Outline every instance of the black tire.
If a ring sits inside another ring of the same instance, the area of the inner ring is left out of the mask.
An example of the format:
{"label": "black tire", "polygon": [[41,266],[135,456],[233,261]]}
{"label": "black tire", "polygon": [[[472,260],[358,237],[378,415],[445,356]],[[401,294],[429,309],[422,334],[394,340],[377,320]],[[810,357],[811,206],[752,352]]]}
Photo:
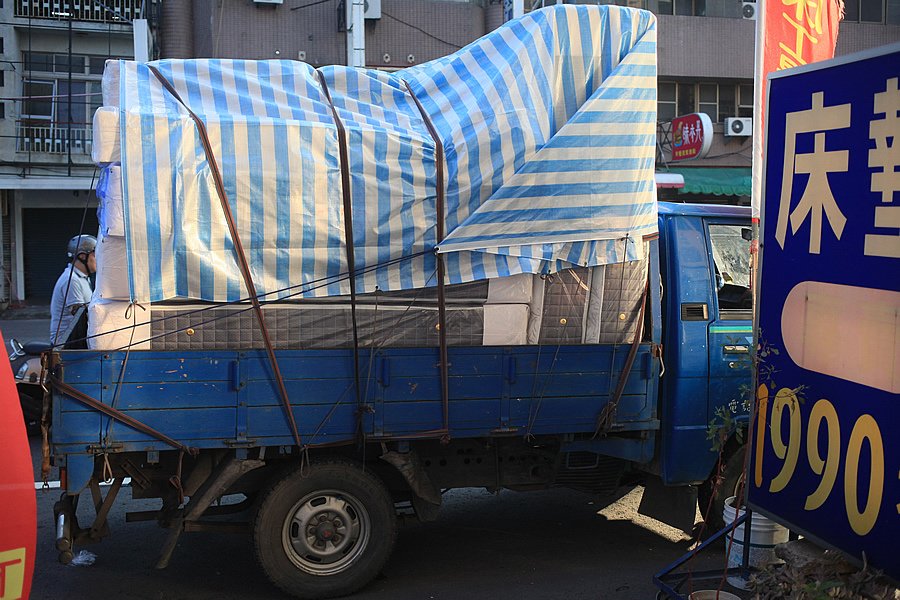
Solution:
{"label": "black tire", "polygon": [[20,403],[26,428],[30,436],[40,430],[40,423],[42,415],[42,401],[39,401],[24,393],[19,394]]}
{"label": "black tire", "polygon": [[698,488],[698,503],[701,515],[705,518],[704,537],[708,537],[725,527],[723,512],[726,499],[737,494],[743,472],[745,454],[743,446],[730,454],[726,460],[721,482],[715,487],[715,480],[719,472],[718,463],[711,477]]}
{"label": "black tire", "polygon": [[363,587],[378,575],[391,554],[397,535],[396,512],[389,493],[380,480],[357,464],[341,460],[329,460],[291,471],[266,492],[260,501],[253,529],[255,551],[260,564],[271,581],[283,591],[300,599],[313,600],[349,595]]}

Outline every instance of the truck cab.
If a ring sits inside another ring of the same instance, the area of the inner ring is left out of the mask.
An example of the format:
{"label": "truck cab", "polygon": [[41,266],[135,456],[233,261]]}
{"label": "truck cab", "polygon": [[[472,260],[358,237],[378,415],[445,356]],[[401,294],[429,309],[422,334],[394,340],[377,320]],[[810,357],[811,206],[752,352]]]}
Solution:
{"label": "truck cab", "polygon": [[701,512],[705,511],[709,502],[717,463],[722,465],[724,478],[711,512],[713,524],[718,524],[721,503],[734,492],[742,462],[737,452],[741,445],[734,431],[725,432],[729,437],[720,455],[714,449],[709,434],[711,428],[743,426],[747,419],[751,369],[752,323],[752,301],[749,264],[751,231],[749,207],[669,203],[661,202],[659,206],[660,254],[662,297],[662,328],[663,360],[659,402],[661,427],[657,452],[660,478],[666,486],[699,485]]}

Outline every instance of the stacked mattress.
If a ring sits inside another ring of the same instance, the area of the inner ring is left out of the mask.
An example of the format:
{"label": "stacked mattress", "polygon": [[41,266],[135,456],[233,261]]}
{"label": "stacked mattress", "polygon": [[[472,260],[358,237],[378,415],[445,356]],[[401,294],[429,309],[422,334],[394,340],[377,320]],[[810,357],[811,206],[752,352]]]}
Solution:
{"label": "stacked mattress", "polygon": [[[151,349],[252,348],[262,344],[252,312],[220,202],[228,202],[277,348],[341,348],[351,343],[347,248],[352,238],[359,294],[358,333],[363,345],[430,346],[438,341],[435,275],[438,255],[443,255],[447,278],[447,336],[451,345],[569,344],[631,341],[646,277],[645,237],[655,234],[656,23],[652,13],[616,6],[557,6],[528,13],[450,56],[394,73],[334,66],[317,69],[296,61],[168,60],[148,64],[109,60],[102,80],[103,104],[94,117],[93,159],[104,168],[98,188],[100,226],[97,286],[89,311],[90,347]],[[439,181],[445,211],[437,215]],[[339,140],[336,119],[341,121],[347,137]],[[350,176],[346,191],[342,183],[342,170]],[[204,122],[204,141],[195,120]]]}
{"label": "stacked mattress", "polygon": [[[647,274],[647,261],[631,261],[612,265],[568,269],[546,276],[525,274],[446,286],[447,341],[450,346],[612,343],[629,343],[633,338]],[[263,338],[250,303],[216,304],[180,300],[142,305],[128,300],[127,265],[123,259],[124,239],[114,234],[115,229],[101,225],[98,249],[98,271],[94,298],[89,309],[89,346],[94,349],[181,350],[262,348]],[[438,309],[434,287],[415,290],[360,295],[357,307],[357,325],[360,344],[364,347],[433,347],[439,344]],[[273,346],[280,349],[322,349],[351,347],[353,339],[349,298],[343,296],[263,304],[263,313]],[[101,210],[115,211],[108,201],[101,202]]]}

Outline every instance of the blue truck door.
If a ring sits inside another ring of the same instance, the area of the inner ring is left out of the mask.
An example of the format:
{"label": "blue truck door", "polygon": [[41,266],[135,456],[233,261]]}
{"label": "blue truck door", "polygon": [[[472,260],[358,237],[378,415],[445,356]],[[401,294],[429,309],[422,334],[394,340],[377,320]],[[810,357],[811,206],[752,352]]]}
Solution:
{"label": "blue truck door", "polygon": [[750,233],[749,224],[708,220],[706,224],[709,242],[710,258],[710,267],[713,271],[715,286],[714,302],[710,312],[709,331],[709,383],[708,408],[711,420],[719,406],[729,406],[734,416],[746,414],[747,408],[741,405],[749,393],[750,379],[752,332],[752,303],[749,266],[750,248]]}

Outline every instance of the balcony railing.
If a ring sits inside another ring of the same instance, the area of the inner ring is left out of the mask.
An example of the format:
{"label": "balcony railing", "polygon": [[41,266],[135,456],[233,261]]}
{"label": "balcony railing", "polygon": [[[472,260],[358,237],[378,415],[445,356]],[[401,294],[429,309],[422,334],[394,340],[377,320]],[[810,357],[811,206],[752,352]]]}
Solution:
{"label": "balcony railing", "polygon": [[144,0],[104,0],[100,1],[88,0],[15,0],[15,16],[28,18],[39,19],[67,20],[109,23],[125,23],[141,17],[141,7]]}
{"label": "balcony railing", "polygon": [[37,125],[33,123],[18,121],[17,126],[17,152],[26,152],[56,154],[67,154],[71,151],[72,155],[90,155],[92,141],[92,127],[81,124],[68,126],[64,125]]}

